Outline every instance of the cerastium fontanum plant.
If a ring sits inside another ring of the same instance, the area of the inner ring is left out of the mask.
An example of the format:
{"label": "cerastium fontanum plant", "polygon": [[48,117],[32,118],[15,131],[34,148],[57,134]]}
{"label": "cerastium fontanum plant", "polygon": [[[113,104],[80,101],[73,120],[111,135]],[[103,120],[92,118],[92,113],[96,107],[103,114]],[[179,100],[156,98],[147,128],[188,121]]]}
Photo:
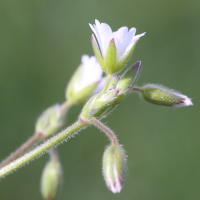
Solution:
{"label": "cerastium fontanum plant", "polygon": [[[191,99],[184,95],[174,90],[155,84],[148,84],[141,87],[135,86],[136,81],[140,72],[141,66],[141,62],[136,62],[121,75],[119,75],[120,71],[125,67],[132,54],[137,42],[145,33],[139,35],[135,35],[136,29],[132,28],[128,31],[128,27],[122,27],[113,33],[109,25],[95,20],[95,25],[89,24],[94,34],[91,39],[93,48],[96,58],[83,55],[80,65],[70,80],[66,90],[66,101],[62,104],[55,104],[43,112],[36,122],[35,131],[34,135],[18,149],[7,158],[0,164],[0,178],[5,176],[46,152],[50,153],[50,160],[46,165],[43,172],[41,182],[41,191],[42,195],[45,200],[53,200],[57,198],[61,176],[61,165],[59,161],[57,153],[54,148],[74,134],[92,125],[96,126],[106,134],[110,140],[110,144],[105,150],[103,157],[103,175],[108,189],[115,193],[119,193],[122,189],[126,174],[126,155],[124,149],[120,144],[114,132],[100,121],[110,113],[132,92],[138,92],[145,101],[152,103],[156,105],[172,107],[180,107],[193,105]],[[83,104],[85,104],[76,122],[59,133],[55,134],[64,126],[67,111],[72,105]],[[52,137],[32,150],[28,151],[31,147],[49,137]],[[102,77],[104,71],[106,76]]]}

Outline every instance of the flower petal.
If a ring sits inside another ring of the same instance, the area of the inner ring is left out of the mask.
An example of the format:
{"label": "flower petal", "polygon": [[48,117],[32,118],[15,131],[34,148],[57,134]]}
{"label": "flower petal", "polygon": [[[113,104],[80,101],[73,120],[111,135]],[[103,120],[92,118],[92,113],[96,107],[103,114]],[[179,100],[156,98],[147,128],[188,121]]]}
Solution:
{"label": "flower petal", "polygon": [[110,41],[113,37],[112,30],[108,24],[104,23],[102,23],[100,29],[100,36],[102,44],[102,53],[103,57],[105,57],[107,52],[107,51]]}
{"label": "flower petal", "polygon": [[[92,56],[86,61],[88,62],[83,63],[82,68],[81,77],[79,83],[79,90],[80,90],[85,87],[101,80],[101,77],[103,72],[98,62],[94,56]],[[86,58],[85,55],[81,58],[83,59]]]}

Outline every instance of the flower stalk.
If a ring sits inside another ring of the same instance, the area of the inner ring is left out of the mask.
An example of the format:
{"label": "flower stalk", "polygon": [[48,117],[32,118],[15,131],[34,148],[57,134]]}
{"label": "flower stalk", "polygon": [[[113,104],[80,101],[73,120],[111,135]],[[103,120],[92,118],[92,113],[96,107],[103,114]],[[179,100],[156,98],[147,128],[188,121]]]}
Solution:
{"label": "flower stalk", "polygon": [[91,117],[91,121],[93,125],[94,125],[101,130],[108,136],[110,140],[113,145],[118,145],[118,141],[116,136],[113,131],[106,126],[100,121],[94,117]]}
{"label": "flower stalk", "polygon": [[110,81],[112,77],[112,74],[108,74],[105,85],[101,93],[104,94],[102,93],[106,92],[107,89],[109,85]]}

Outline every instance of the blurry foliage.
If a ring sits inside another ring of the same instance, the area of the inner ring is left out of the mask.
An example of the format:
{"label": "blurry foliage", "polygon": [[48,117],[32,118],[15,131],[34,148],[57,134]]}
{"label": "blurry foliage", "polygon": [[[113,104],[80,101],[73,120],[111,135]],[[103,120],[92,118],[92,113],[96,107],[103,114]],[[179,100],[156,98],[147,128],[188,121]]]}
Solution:
{"label": "blurry foliage", "polygon": [[[112,113],[105,121],[115,131],[128,154],[128,175],[122,192],[114,196],[106,187],[102,176],[101,163],[103,151],[108,142],[107,138],[95,128],[92,127],[83,131],[73,139],[58,147],[61,162],[63,166],[64,180],[63,189],[59,199],[116,200],[161,200],[196,200],[200,198],[200,163],[199,156],[200,148],[199,121],[200,117],[198,100],[199,96],[200,50],[200,23],[199,0],[170,0],[166,1],[152,0],[121,1],[117,0],[58,1],[46,0],[27,1],[23,0],[8,1],[2,0],[0,4],[0,123],[1,130],[0,149],[0,156],[2,160],[33,134],[35,121],[44,109],[57,102],[63,102],[66,84],[80,62],[82,54],[93,55],[90,39],[92,32],[87,23],[94,23],[95,18],[110,25],[114,31],[122,26],[137,27],[137,33],[148,32],[137,45],[133,57],[128,66],[138,60],[142,61],[142,74],[137,85],[144,83],[160,83],[171,88],[179,90],[193,99],[194,106],[176,109],[159,107],[141,101],[137,95],[133,94]],[[42,199],[39,190],[40,175],[49,156],[45,155],[0,182],[0,189],[1,199],[9,200]],[[68,124],[72,123],[77,117],[81,107],[71,108],[68,114]]]}

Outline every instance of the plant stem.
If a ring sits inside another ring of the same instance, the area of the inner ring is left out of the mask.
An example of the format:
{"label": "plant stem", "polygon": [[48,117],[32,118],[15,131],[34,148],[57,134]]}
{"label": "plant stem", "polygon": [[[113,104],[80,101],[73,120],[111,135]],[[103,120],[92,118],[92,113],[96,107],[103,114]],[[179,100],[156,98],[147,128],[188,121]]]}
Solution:
{"label": "plant stem", "polygon": [[0,168],[4,167],[6,165],[23,154],[25,152],[38,142],[39,142],[39,141],[42,137],[43,136],[39,133],[35,133],[32,137],[28,139],[25,143],[9,156],[4,160],[0,163]]}
{"label": "plant stem", "polygon": [[112,74],[108,74],[107,78],[106,83],[102,91],[103,94],[107,89],[112,76]]}
{"label": "plant stem", "polygon": [[24,165],[33,160],[44,153],[48,150],[57,145],[61,143],[68,138],[73,134],[88,126],[88,124],[87,123],[83,123],[83,121],[79,120],[58,134],[49,139],[42,144],[37,147],[33,150],[27,153],[21,157],[12,162],[6,166],[0,169],[0,178],[1,178],[19,168]]}
{"label": "plant stem", "polygon": [[101,122],[94,117],[92,117],[90,118],[92,123],[101,130],[108,136],[110,140],[113,145],[118,145],[117,137],[116,136],[113,131],[106,126]]}
{"label": "plant stem", "polygon": [[55,148],[53,148],[49,150],[50,161],[51,160],[55,160],[53,161],[59,162],[59,159],[57,151]]}
{"label": "plant stem", "polygon": [[62,106],[61,111],[61,115],[63,115],[64,116],[69,108],[73,105],[72,104],[70,101],[67,101],[63,103]]}
{"label": "plant stem", "polygon": [[133,87],[132,90],[133,91],[141,92],[142,89],[137,87]]}

